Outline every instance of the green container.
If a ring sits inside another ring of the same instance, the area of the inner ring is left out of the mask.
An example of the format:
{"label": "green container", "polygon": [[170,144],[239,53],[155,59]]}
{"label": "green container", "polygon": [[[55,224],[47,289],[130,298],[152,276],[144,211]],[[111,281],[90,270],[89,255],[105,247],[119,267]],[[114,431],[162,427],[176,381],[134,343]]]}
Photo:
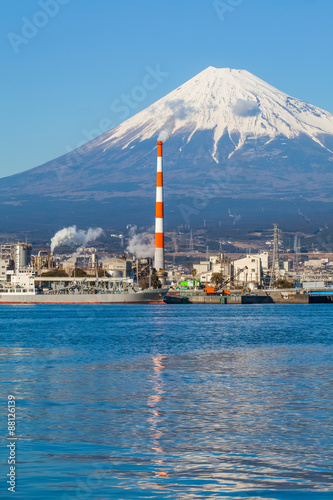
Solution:
{"label": "green container", "polygon": [[221,297],[221,304],[225,304],[226,302],[226,297],[222,296]]}
{"label": "green container", "polygon": [[200,286],[200,284],[201,284],[199,280],[190,280],[181,282],[180,283],[181,288],[185,288],[189,287]]}

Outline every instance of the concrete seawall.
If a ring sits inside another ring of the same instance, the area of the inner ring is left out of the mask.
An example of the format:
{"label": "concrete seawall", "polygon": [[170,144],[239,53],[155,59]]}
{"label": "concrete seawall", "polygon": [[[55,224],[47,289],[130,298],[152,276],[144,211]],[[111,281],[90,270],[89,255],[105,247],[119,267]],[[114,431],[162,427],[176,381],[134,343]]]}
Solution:
{"label": "concrete seawall", "polygon": [[235,295],[225,296],[211,295],[213,296],[205,295],[167,295],[165,298],[165,302],[173,304],[181,303],[190,304],[289,304],[307,304],[310,302],[309,295],[300,294],[296,294],[295,291],[291,292],[270,291],[263,293],[262,290],[260,294],[254,295]]}

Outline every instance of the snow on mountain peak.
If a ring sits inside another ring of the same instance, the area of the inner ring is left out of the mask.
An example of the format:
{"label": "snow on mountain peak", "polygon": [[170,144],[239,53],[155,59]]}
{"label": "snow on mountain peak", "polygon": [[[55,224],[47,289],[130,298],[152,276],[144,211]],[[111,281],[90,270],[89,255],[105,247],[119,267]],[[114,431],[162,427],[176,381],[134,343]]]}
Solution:
{"label": "snow on mountain peak", "polygon": [[166,123],[170,125],[172,134],[182,133],[188,144],[196,131],[214,130],[214,149],[211,156],[217,161],[217,146],[219,139],[227,133],[232,141],[236,134],[239,138],[234,150],[241,148],[248,137],[268,137],[269,140],[281,134],[290,139],[304,133],[324,147],[318,136],[322,134],[333,134],[333,115],[310,104],[292,97],[277,89],[245,70],[217,68],[210,66],[164,97],[102,136],[102,141],[107,149],[110,139],[113,145],[120,140],[124,149],[134,141],[150,139],[160,133]]}

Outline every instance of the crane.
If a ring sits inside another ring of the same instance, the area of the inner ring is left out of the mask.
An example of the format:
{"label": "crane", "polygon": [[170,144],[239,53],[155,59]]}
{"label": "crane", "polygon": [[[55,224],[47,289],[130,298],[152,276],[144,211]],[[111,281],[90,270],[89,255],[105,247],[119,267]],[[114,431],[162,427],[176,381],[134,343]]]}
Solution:
{"label": "crane", "polygon": [[220,286],[216,287],[207,287],[207,284],[205,288],[205,293],[208,294],[217,294],[219,293],[224,294],[228,294],[224,289],[226,285],[227,285],[236,279],[240,274],[248,269],[248,267],[244,265],[244,268],[238,270],[235,276],[229,278],[223,282]]}

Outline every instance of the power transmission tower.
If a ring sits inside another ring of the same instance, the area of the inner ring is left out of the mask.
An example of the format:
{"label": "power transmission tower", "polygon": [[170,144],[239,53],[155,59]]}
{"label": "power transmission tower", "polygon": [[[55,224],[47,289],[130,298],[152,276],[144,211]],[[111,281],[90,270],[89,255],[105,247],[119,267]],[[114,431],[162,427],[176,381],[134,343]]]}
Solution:
{"label": "power transmission tower", "polygon": [[194,249],[193,242],[193,237],[192,228],[190,232],[189,248],[189,252],[192,253]]}
{"label": "power transmission tower", "polygon": [[295,268],[297,267],[299,262],[300,244],[300,238],[296,232],[294,239],[294,245],[295,263]]}
{"label": "power transmission tower", "polygon": [[273,249],[272,262],[270,278],[270,285],[279,278],[280,263],[279,262],[279,254],[280,232],[277,225],[278,224],[274,224],[273,243]]}
{"label": "power transmission tower", "polygon": [[174,248],[173,257],[173,264],[175,267],[176,261],[176,255],[178,252],[178,246],[177,241],[175,236],[174,235],[172,239],[173,241]]}

